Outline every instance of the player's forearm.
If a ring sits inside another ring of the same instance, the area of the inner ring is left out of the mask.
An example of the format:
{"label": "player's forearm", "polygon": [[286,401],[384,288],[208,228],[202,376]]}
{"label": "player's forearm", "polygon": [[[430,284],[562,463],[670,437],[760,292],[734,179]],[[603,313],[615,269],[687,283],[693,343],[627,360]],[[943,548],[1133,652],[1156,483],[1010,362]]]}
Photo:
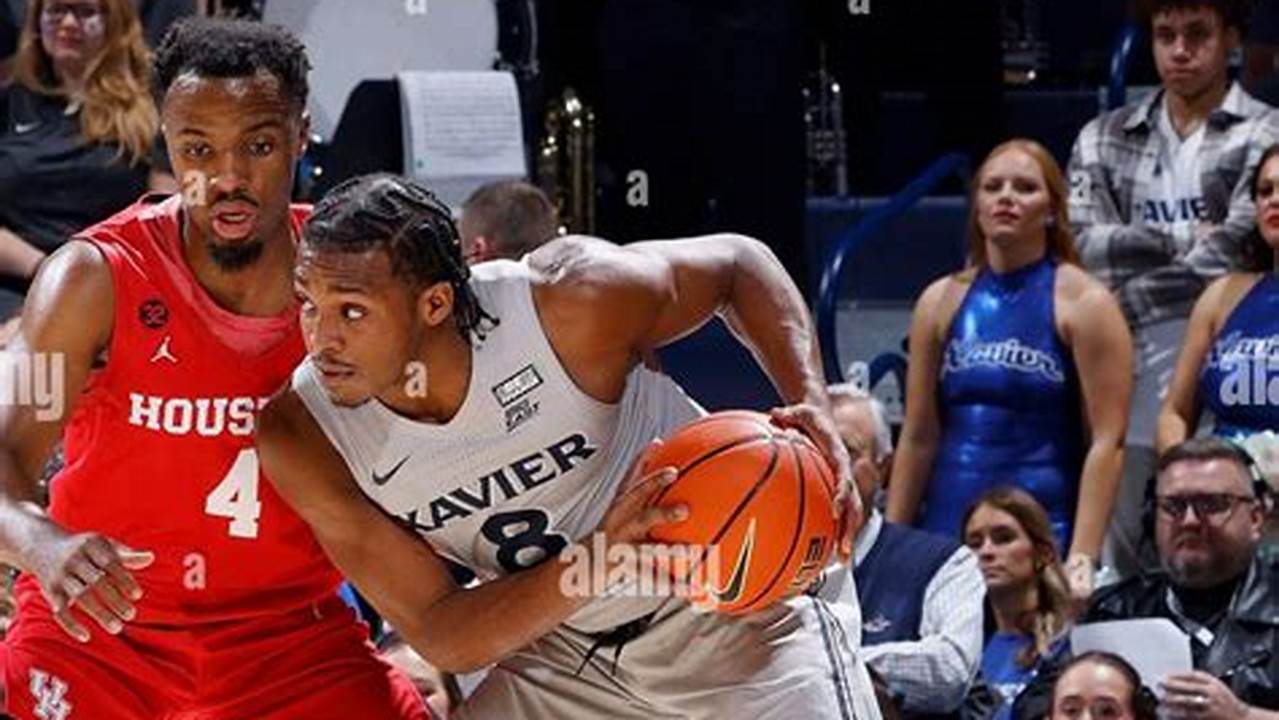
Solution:
{"label": "player's forearm", "polygon": [[356,516],[329,516],[302,502],[300,514],[308,521],[325,552],[344,575],[422,658],[444,672],[463,673],[486,667],[551,630],[587,601],[561,592],[559,578],[564,566],[552,559],[526,571],[469,588],[457,588],[444,565],[427,544],[398,527],[382,522],[368,522]]}
{"label": "player's forearm", "polygon": [[1122,441],[1117,438],[1098,438],[1094,439],[1085,459],[1079,490],[1073,535],[1068,555],[1084,554],[1095,561],[1099,556],[1102,543],[1110,517],[1121,472],[1123,453]]}
{"label": "player's forearm", "polygon": [[52,535],[61,531],[48,517],[38,502],[38,494],[34,483],[27,479],[9,453],[0,451],[0,546],[0,562],[24,570],[30,570],[30,552],[44,545]]}
{"label": "player's forearm", "polygon": [[744,236],[731,236],[735,244],[735,272],[724,317],[736,334],[751,350],[776,387],[784,403],[808,402],[823,407],[827,406],[826,383],[818,338],[807,307],[798,289],[772,251],[761,242]]}
{"label": "player's forearm", "polygon": [[590,596],[565,592],[561,585],[561,577],[567,567],[556,559],[549,559],[534,568],[471,588],[457,590],[440,599],[422,612],[387,612],[388,618],[415,650],[429,662],[444,672],[461,673],[476,671],[497,662],[551,631],[591,600]]}

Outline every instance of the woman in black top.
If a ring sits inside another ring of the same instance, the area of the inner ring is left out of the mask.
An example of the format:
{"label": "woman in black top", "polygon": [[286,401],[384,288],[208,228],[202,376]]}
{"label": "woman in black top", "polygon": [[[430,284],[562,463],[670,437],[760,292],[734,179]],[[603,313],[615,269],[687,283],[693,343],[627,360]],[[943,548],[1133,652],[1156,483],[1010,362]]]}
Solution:
{"label": "woman in black top", "polygon": [[0,275],[29,280],[44,257],[81,229],[106,218],[134,201],[149,188],[173,191],[177,187],[155,145],[160,121],[149,91],[149,55],[132,0],[32,0],[23,24],[9,99],[9,117],[0,139]]}

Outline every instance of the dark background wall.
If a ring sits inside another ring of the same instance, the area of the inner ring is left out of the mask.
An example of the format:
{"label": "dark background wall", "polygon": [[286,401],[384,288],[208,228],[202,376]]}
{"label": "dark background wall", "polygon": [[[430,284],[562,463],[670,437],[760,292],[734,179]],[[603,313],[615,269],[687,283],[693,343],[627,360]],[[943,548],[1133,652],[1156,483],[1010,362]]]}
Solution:
{"label": "dark background wall", "polygon": [[[785,0],[612,0],[608,2],[541,3],[544,33],[544,85],[548,90],[571,84],[597,112],[600,234],[621,241],[729,230],[752,234],[770,243],[798,279],[807,260],[802,252],[804,144],[800,90],[806,34],[803,4]],[[647,174],[648,205],[629,203],[627,176],[636,169]]]}

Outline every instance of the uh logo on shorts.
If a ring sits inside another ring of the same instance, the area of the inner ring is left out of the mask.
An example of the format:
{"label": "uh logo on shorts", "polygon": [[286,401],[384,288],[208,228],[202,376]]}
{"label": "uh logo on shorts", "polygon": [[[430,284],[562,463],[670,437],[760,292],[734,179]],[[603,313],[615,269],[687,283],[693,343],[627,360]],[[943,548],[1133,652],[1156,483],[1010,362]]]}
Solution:
{"label": "uh logo on shorts", "polygon": [[66,699],[68,688],[67,684],[59,678],[39,669],[31,668],[29,672],[29,690],[34,701],[34,715],[41,720],[68,720],[73,707]]}

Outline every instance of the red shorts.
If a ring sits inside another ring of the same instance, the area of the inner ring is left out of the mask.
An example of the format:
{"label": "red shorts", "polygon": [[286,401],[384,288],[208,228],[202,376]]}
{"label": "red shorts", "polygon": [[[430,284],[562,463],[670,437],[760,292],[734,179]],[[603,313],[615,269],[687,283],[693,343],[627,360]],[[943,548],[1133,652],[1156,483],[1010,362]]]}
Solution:
{"label": "red shorts", "polygon": [[346,717],[374,720],[427,720],[431,714],[406,676],[379,659],[352,611],[336,597],[284,614],[203,625],[158,628],[130,625],[119,635],[113,636],[92,624],[90,642],[81,644],[58,627],[37,589],[29,584],[18,589],[18,612],[0,649],[0,664],[8,713],[20,720],[303,720]]}

